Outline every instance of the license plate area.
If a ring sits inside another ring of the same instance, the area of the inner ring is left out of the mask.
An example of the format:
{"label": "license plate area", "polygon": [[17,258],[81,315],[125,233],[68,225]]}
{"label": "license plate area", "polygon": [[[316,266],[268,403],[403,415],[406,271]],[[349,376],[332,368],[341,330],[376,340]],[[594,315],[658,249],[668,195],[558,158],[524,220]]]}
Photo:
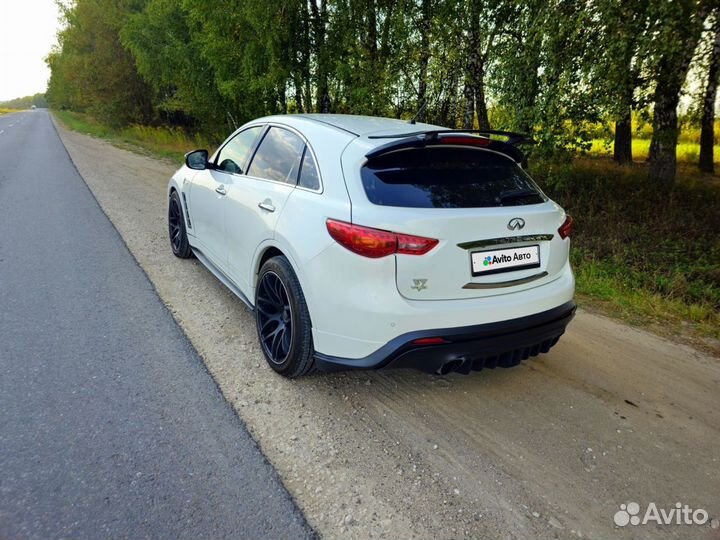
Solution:
{"label": "license plate area", "polygon": [[471,252],[471,270],[472,276],[488,275],[520,270],[540,267],[540,250],[539,245],[532,245],[528,246],[487,250]]}

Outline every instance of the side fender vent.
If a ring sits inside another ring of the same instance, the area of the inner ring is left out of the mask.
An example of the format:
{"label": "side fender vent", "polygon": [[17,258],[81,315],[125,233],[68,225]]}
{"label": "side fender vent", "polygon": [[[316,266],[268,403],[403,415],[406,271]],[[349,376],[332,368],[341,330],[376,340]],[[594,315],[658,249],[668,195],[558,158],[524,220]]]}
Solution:
{"label": "side fender vent", "polygon": [[188,228],[192,229],[192,226],[188,210],[188,206],[186,198],[184,191],[182,194],[183,204],[185,211],[186,220]]}

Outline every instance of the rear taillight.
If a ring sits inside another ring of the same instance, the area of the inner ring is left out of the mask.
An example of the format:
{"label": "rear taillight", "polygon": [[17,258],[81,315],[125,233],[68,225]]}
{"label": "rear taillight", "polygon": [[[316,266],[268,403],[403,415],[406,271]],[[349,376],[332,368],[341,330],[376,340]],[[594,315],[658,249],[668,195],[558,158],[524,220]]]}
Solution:
{"label": "rear taillight", "polygon": [[572,234],[574,223],[573,217],[568,214],[564,222],[558,230],[558,232],[562,240],[563,239],[567,238]]}
{"label": "rear taillight", "polygon": [[413,255],[422,255],[430,251],[439,241],[434,239],[398,233],[360,226],[345,222],[329,219],[326,221],[328,231],[331,237],[344,247],[357,254],[371,258],[378,258],[397,253]]}

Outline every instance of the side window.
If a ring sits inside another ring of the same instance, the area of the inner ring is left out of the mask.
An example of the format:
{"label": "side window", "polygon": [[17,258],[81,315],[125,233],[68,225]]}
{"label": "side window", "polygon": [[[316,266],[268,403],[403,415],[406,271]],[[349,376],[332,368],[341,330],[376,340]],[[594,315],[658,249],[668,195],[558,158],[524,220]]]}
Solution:
{"label": "side window", "polygon": [[300,171],[299,186],[313,190],[318,190],[320,187],[319,175],[315,160],[312,153],[308,147],[306,147]]}
{"label": "side window", "polygon": [[247,129],[239,133],[226,144],[222,149],[217,159],[218,169],[229,173],[242,174],[250,152],[258,136],[264,128],[261,126],[255,126]]}
{"label": "side window", "polygon": [[259,178],[283,182],[294,185],[296,184],[301,159],[305,144],[298,136],[287,130],[273,126],[264,137],[257,150],[248,170],[248,174]]}

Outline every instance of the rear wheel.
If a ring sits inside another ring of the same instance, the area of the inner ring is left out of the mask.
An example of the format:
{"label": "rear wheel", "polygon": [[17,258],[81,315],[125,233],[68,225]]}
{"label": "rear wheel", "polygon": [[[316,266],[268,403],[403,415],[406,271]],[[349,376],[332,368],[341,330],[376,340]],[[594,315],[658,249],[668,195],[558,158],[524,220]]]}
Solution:
{"label": "rear wheel", "polygon": [[177,192],[173,191],[169,200],[168,218],[169,236],[172,249],[174,255],[180,258],[190,258],[193,254],[187,236],[180,198]]}
{"label": "rear wheel", "polygon": [[288,260],[282,256],[276,256],[264,263],[259,274],[256,295],[255,310],[257,331],[262,350],[269,365],[281,375],[292,378],[304,375],[312,370],[314,363],[314,352],[311,331],[312,327],[308,310],[300,284]]}

